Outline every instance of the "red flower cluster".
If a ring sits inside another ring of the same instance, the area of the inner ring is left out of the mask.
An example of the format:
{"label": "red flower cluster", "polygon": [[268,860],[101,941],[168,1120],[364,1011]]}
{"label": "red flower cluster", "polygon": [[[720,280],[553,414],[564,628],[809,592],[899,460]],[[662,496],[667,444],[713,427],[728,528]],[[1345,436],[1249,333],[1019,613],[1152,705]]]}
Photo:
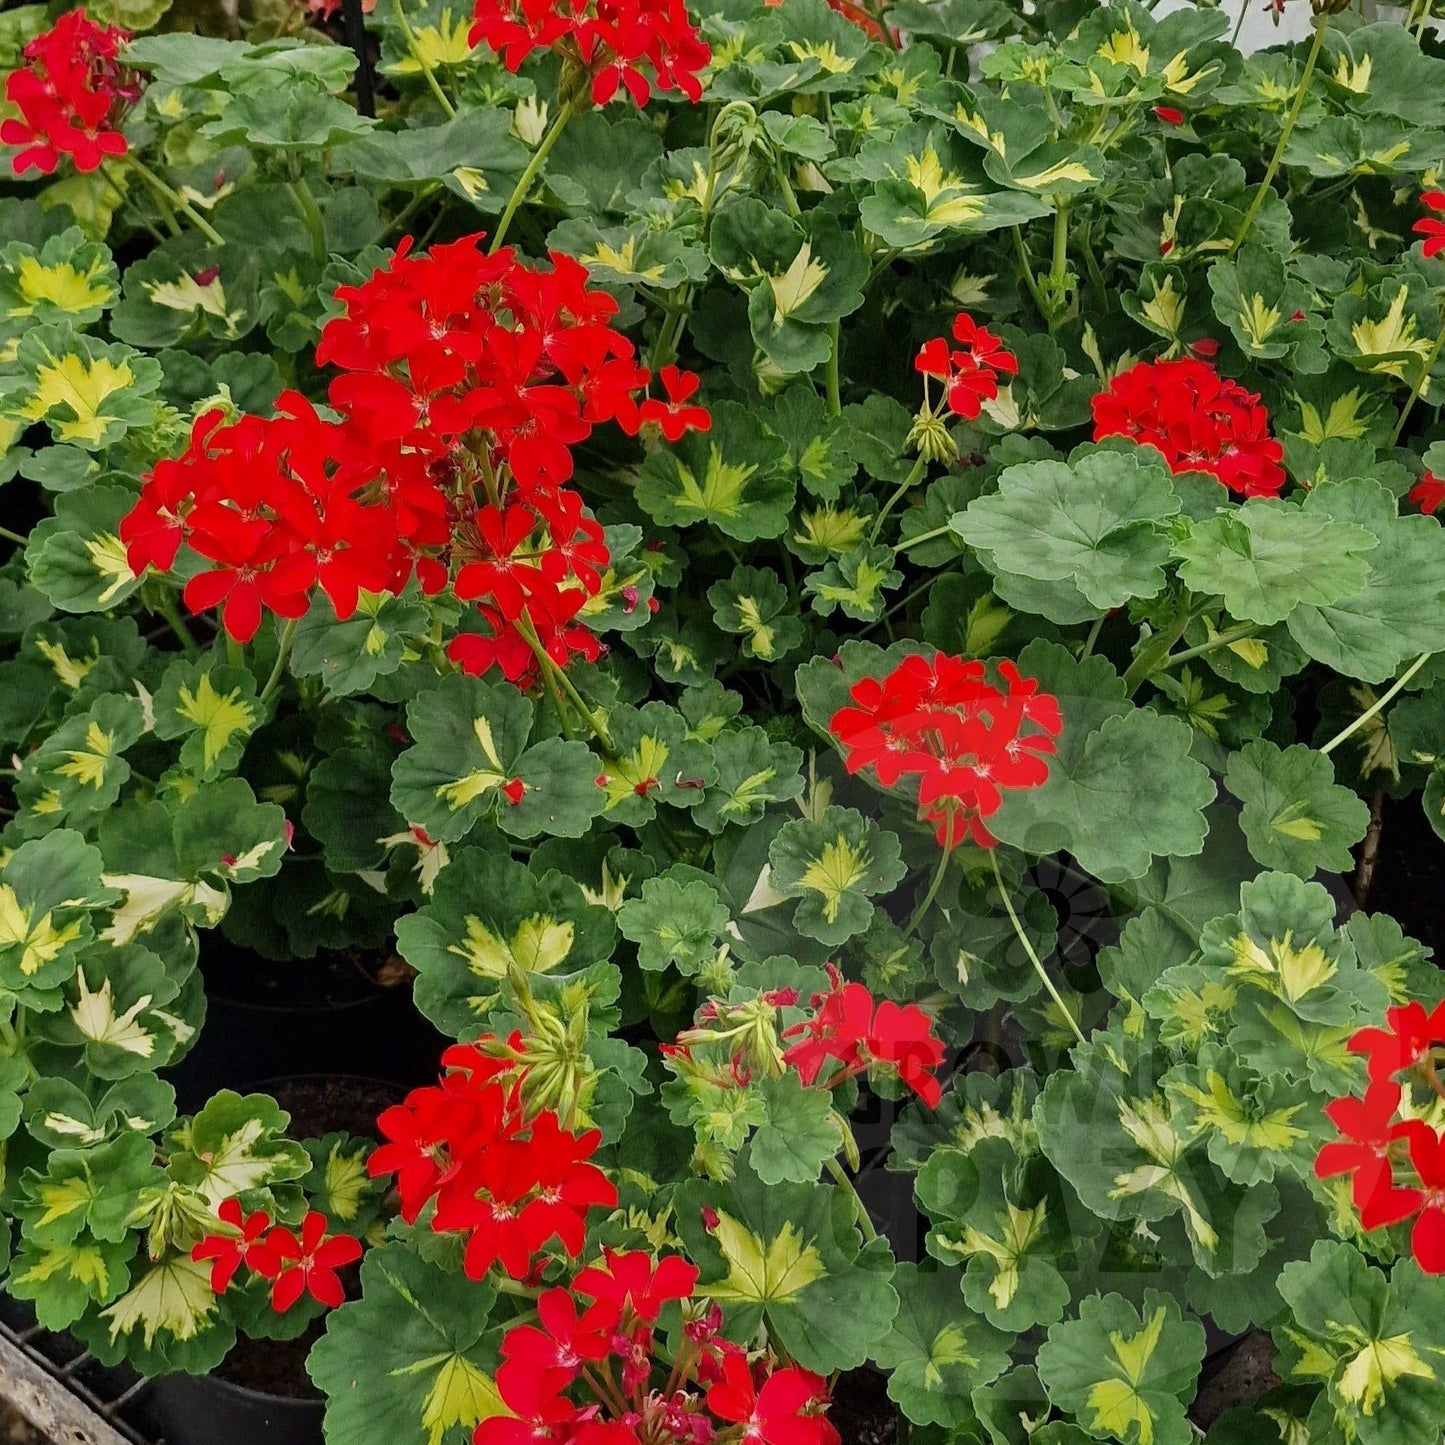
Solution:
{"label": "red flower cluster", "polygon": [[13,172],[17,177],[33,167],[45,175],[53,174],[62,155],[70,155],[78,172],[92,172],[99,168],[105,158],[126,154],[127,142],[116,126],[122,113],[141,93],[136,77],[119,61],[119,52],[130,37],[129,32],[110,25],[96,25],[81,8],[63,13],[53,27],[32,39],[23,49],[26,65],[7,76],[5,97],[21,114],[0,122],[0,143],[24,148],[12,159]]}
{"label": "red flower cluster", "polygon": [[1412,231],[1425,237],[1422,247],[1423,257],[1432,258],[1445,251],[1445,221],[1439,218],[1445,211],[1445,191],[1434,189],[1421,193],[1420,200],[1422,204],[1437,215],[1422,218],[1413,224]]}
{"label": "red flower cluster", "polygon": [[1116,376],[1108,388],[1093,397],[1094,440],[1120,435],[1157,448],[1173,471],[1199,471],[1211,474],[1233,492],[1248,497],[1278,495],[1285,483],[1282,445],[1270,436],[1268,418],[1258,395],[1221,376],[1205,361],[1188,359],[1140,363]]}
{"label": "red flower cluster", "polygon": [[[605,1251],[603,1261],[582,1271],[569,1286],[547,1290],[537,1301],[538,1324],[516,1324],[503,1338],[496,1384],[510,1414],[491,1417],[476,1427],[474,1445],[706,1445],[732,1426],[729,1437],[755,1445],[838,1445],[838,1434],[823,1415],[829,1396],[825,1379],[766,1358],[751,1363],[742,1347],[721,1338],[722,1315],[715,1304],[684,1320],[672,1358],[664,1358],[654,1329],[666,1304],[690,1299],[699,1271],[681,1257]],[[582,1404],[568,1396],[571,1389],[588,1397]]]}
{"label": "red flower cluster", "polygon": [[527,1117],[520,1074],[511,1058],[491,1056],[480,1045],[457,1045],[442,1054],[445,1071],[437,1085],[414,1090],[403,1103],[384,1111],[377,1124],[386,1142],[367,1161],[372,1177],[395,1174],[403,1219],[413,1224],[428,1204],[435,1204],[430,1226],[436,1233],[466,1233],[464,1268],[470,1279],[481,1279],[497,1262],[514,1279],[526,1279],[539,1266],[541,1253],[554,1239],[574,1258],[583,1250],[588,1209],[616,1205],[616,1189],[591,1159],[600,1142],[600,1131],[571,1132],[550,1109]]}
{"label": "red flower cluster", "polygon": [[119,530],[132,569],[138,573],[150,565],[169,571],[183,542],[212,567],[194,575],[183,590],[185,603],[194,613],[219,605],[228,635],[244,643],[256,635],[265,609],[292,620],[306,613],[312,589],[319,583],[342,618],[354,613],[360,591],[398,591],[411,572],[411,559],[393,525],[394,510],[373,486],[373,469],[344,426],[323,420],[303,397],[290,391],[280,397],[275,419],[247,416],[224,426],[221,411],[209,411],[195,421],[189,447],[178,459],[158,462]]}
{"label": "red flower cluster", "polygon": [[1437,1071],[1435,1051],[1445,1047],[1445,1002],[1428,1012],[1417,1002],[1387,1010],[1386,1027],[1359,1030],[1350,1041],[1350,1051],[1366,1056],[1369,1080],[1364,1099],[1348,1098],[1333,1101],[1324,1110],[1343,1138],[1323,1145],[1316,1158],[1315,1172],[1322,1179],[1350,1173],[1353,1200],[1366,1230],[1390,1227],[1413,1218],[1410,1249],[1420,1267],[1431,1274],[1445,1274],[1445,1137],[1421,1118],[1404,1114],[1405,1090],[1397,1076],[1413,1076],[1429,1085],[1434,1093],[1445,1096]]}
{"label": "red flower cluster", "polygon": [[921,348],[915,360],[915,369],[922,375],[943,381],[948,408],[961,420],[972,421],[979,416],[984,402],[996,399],[999,389],[999,375],[1016,376],[1019,368],[1016,357],[1005,348],[999,339],[965,313],[958,313],[953,324],[952,334],[957,346],[951,346],[945,337],[933,338]]}
{"label": "red flower cluster", "polygon": [[835,966],[829,965],[831,989],[813,996],[814,1017],[784,1030],[783,1039],[799,1038],[783,1055],[784,1062],[795,1067],[804,1085],[818,1082],[826,1063],[836,1065],[823,1083],[828,1089],[873,1067],[893,1073],[931,1108],[937,1107],[943,1093],[933,1071],[943,1063],[944,1045],[933,1033],[931,1017],[916,1005],[901,1006],[888,999],[878,1004],[863,983],[843,982]]}
{"label": "red flower cluster", "polygon": [[561,667],[575,654],[595,660],[602,646],[579,616],[599,590],[610,558],[601,529],[572,490],[573,449],[609,420],[633,434],[653,424],[671,439],[711,424],[706,408],[689,403],[698,379],[669,367],[659,376],[667,399],[645,397],[652,376],[637,363],[631,343],[611,326],[616,301],[588,287],[585,267],[558,253],[547,267],[527,265],[506,249],[488,257],[470,237],[418,256],[405,239],[388,267],[337,294],[346,312],[327,324],[317,350],[317,363],[339,367],[328,394],[340,421],[325,421],[295,393],[282,397],[280,417],[221,424],[219,413],[200,418],[185,456],[156,466],[120,531],[132,569],[172,567],[182,542],[215,566],[187,584],[185,600],[195,611],[224,602],[223,623],[233,638],[250,641],[267,609],[286,619],[301,616],[319,583],[343,620],[356,609],[358,591],[397,592],[414,574],[429,593],[453,583],[457,597],[475,603],[484,631],[464,631],[450,646],[454,662],[475,674],[496,665],[519,686],[534,680],[540,650]]}
{"label": "red flower cluster", "polygon": [[233,1198],[220,1204],[217,1217],[229,1228],[207,1235],[191,1251],[195,1262],[212,1261],[210,1284],[216,1294],[224,1294],[243,1265],[256,1276],[272,1281],[271,1306],[278,1313],[285,1312],[307,1294],[328,1308],[338,1308],[346,1298],[337,1271],[361,1258],[362,1244],[349,1234],[328,1235],[326,1216],[314,1211],[306,1213],[299,1236],[286,1226],[274,1225],[263,1210],[245,1215],[238,1200]]}
{"label": "red flower cluster", "polygon": [[950,848],[969,838],[986,848],[996,841],[983,824],[1001,805],[1004,790],[1041,786],[1048,778],[1047,756],[1052,755],[1063,723],[1056,698],[1038,691],[1037,681],[1023,678],[1010,661],[998,663],[1003,689],[988,681],[984,663],[937,654],[930,658],[915,653],[883,678],[864,678],[849,691],[855,705],[837,710],[828,727],[843,749],[849,774],[870,768],[881,785],[890,788],[906,777],[917,777],[919,816],[936,825],[939,843]]}
{"label": "red flower cluster", "polygon": [[470,44],[486,43],[514,74],[534,51],[550,50],[560,58],[565,69],[589,78],[592,102],[604,106],[624,87],[639,108],[647,103],[653,89],[680,92],[696,104],[702,97],[700,74],[712,57],[691,20],[683,0],[526,0],[477,0]]}

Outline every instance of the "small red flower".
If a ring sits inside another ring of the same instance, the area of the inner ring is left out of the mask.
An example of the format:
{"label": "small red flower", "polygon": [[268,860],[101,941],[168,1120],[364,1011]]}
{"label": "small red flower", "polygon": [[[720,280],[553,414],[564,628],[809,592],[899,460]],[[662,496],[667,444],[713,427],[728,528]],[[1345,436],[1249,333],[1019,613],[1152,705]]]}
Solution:
{"label": "small red flower", "polygon": [[1445,1274],[1445,1141],[1435,1129],[1419,1120],[1410,1120],[1400,1125],[1400,1132],[1407,1142],[1410,1160],[1421,1186],[1419,1190],[1405,1190],[1396,1192],[1414,1195],[1418,1210],[1411,1234],[1411,1253],[1422,1270],[1433,1275]]}
{"label": "small red flower", "polygon": [[1428,1012],[1418,1001],[1391,1007],[1386,1011],[1386,1028],[1364,1028],[1355,1033],[1349,1043],[1349,1051],[1366,1056],[1370,1080],[1374,1082],[1391,1080],[1402,1071],[1417,1068],[1429,1058],[1432,1047],[1445,1044],[1445,1001]]}
{"label": "small red flower", "polygon": [[980,415],[983,404],[996,398],[999,390],[998,375],[1017,375],[1018,361],[994,334],[978,324],[966,313],[958,313],[951,329],[958,346],[951,347],[945,338],[935,338],[925,343],[915,359],[915,368],[920,374],[944,382],[947,407],[960,419],[972,421]]}
{"label": "small red flower", "polygon": [[942,1090],[933,1072],[944,1062],[944,1045],[933,1033],[932,1018],[916,1005],[901,1006],[888,999],[879,1004],[863,983],[843,982],[836,969],[830,966],[831,989],[812,998],[814,1016],[784,1031],[783,1039],[800,1039],[784,1052],[784,1062],[796,1068],[804,1085],[816,1083],[828,1061],[840,1066],[824,1083],[830,1087],[873,1066],[894,1074],[930,1108],[938,1107]]}
{"label": "small red flower", "polygon": [[649,1325],[656,1322],[664,1305],[670,1301],[687,1299],[691,1296],[699,1274],[698,1268],[677,1255],[668,1255],[656,1261],[645,1251],[620,1252],[605,1249],[603,1264],[584,1269],[573,1282],[574,1291],[597,1302],[586,1318],[622,1320],[630,1314]]}
{"label": "small red flower", "polygon": [[127,154],[127,142],[118,127],[123,111],[140,95],[137,79],[117,58],[130,33],[110,25],[96,25],[81,7],[61,14],[53,27],[32,39],[21,52],[27,64],[8,75],[4,97],[20,114],[0,122],[0,143],[22,148],[10,163],[17,177],[32,168],[50,176],[63,156],[69,156],[78,172],[94,172],[108,158]]}
{"label": "small red flower", "polygon": [[299,1236],[288,1228],[277,1226],[266,1236],[266,1244],[274,1257],[275,1270],[253,1266],[259,1274],[274,1280],[271,1295],[272,1308],[280,1314],[288,1310],[306,1294],[328,1308],[337,1308],[345,1301],[345,1292],[336,1271],[360,1259],[362,1252],[361,1242],[348,1234],[328,1236],[326,1215],[311,1210],[304,1218]]}
{"label": "small red flower", "polygon": [[1423,514],[1434,515],[1445,502],[1445,480],[1435,476],[1432,472],[1426,471],[1408,494],[1409,499]]}
{"label": "small red flower", "polygon": [[1423,256],[1433,258],[1445,249],[1445,220],[1439,219],[1439,215],[1445,212],[1445,191],[1431,189],[1422,193],[1420,199],[1422,204],[1437,215],[1420,219],[1411,227],[1414,232],[1425,237],[1422,247]]}
{"label": "small red flower", "polygon": [[1332,1101],[1324,1107],[1326,1115],[1345,1138],[1325,1144],[1316,1155],[1315,1170],[1317,1177],[1325,1179],[1348,1173],[1352,1175],[1352,1198],[1366,1228],[1385,1227],[1411,1215],[1419,1205],[1413,1192],[1395,1188],[1391,1157],[1402,1090],[1394,1083],[1373,1083],[1369,1087],[1363,1100],[1351,1097]]}
{"label": "small red flower", "polygon": [[1270,436],[1268,418],[1258,395],[1221,376],[1204,361],[1186,357],[1178,360],[1140,363],[1116,376],[1109,387],[1092,398],[1095,442],[1111,436],[1125,436],[1158,449],[1173,472],[1200,471],[1213,475],[1233,492],[1248,496],[1276,496],[1284,487],[1283,446]]}
{"label": "small red flower", "polygon": [[574,1379],[586,1363],[605,1359],[609,1353],[610,1323],[604,1329],[592,1326],[590,1311],[587,1319],[579,1319],[577,1303],[568,1288],[558,1287],[546,1291],[537,1301],[538,1325],[520,1325],[512,1327],[503,1338],[500,1351],[504,1358],[537,1372],[563,1372]]}
{"label": "small red flower", "polygon": [[1182,126],[1184,119],[1184,115],[1178,108],[1160,105],[1152,108],[1153,115],[1165,124],[1174,127]]}
{"label": "small red flower", "polygon": [[192,1248],[191,1257],[195,1262],[213,1261],[210,1279],[211,1288],[218,1295],[225,1293],[243,1263],[254,1272],[270,1277],[279,1264],[274,1252],[263,1238],[272,1221],[263,1210],[245,1215],[238,1199],[232,1198],[222,1202],[217,1211],[219,1219],[231,1228],[227,1231],[208,1234]]}
{"label": "small red flower", "polygon": [[690,430],[705,432],[711,427],[711,414],[704,405],[688,403],[699,389],[700,379],[697,375],[681,371],[676,366],[666,365],[657,373],[666,394],[666,401],[650,398],[641,402],[640,419],[641,424],[655,424],[669,443],[676,443]]}
{"label": "small red flower", "polygon": [[838,1445],[840,1436],[824,1414],[829,1401],[827,1382],[822,1377],[796,1367],[774,1369],[764,1377],[760,1389],[745,1356],[740,1351],[727,1354],[722,1362],[721,1379],[707,1391],[708,1409],[721,1420],[743,1425],[743,1445]]}

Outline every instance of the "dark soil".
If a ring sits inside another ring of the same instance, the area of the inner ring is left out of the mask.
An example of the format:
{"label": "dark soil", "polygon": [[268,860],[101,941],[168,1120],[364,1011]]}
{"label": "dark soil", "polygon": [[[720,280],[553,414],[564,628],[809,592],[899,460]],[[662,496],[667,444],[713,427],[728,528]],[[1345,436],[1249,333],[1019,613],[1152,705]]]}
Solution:
{"label": "dark soil", "polygon": [[281,1341],[241,1338],[215,1373],[219,1377],[244,1388],[286,1399],[320,1401],[323,1397],[306,1374],[305,1361],[311,1348],[324,1332],[326,1320],[322,1317],[312,1323],[302,1335],[293,1340]]}
{"label": "dark soil", "polygon": [[401,1086],[378,1080],[350,1077],[308,1076],[266,1082],[258,1087],[273,1097],[292,1116],[288,1134],[295,1139],[314,1139],[341,1130],[361,1138],[378,1138],[375,1121],[383,1110],[401,1101],[406,1091]]}
{"label": "dark soil", "polygon": [[1424,814],[1420,796],[1384,800],[1379,855],[1365,907],[1371,912],[1386,912],[1396,917],[1407,935],[1434,949],[1436,962],[1445,967],[1445,842],[1434,832]]}
{"label": "dark soil", "polygon": [[201,951],[200,965],[209,996],[258,1007],[311,1008],[335,1007],[371,998],[379,992],[408,985],[414,973],[397,955],[383,951],[346,950],[323,952],[313,958],[277,962],[231,943],[219,934],[207,935]]}
{"label": "dark soil", "polygon": [[895,1445],[898,1434],[898,1420],[896,1408],[886,1395],[886,1379],[881,1373],[866,1367],[841,1375],[835,1385],[828,1416],[840,1433],[843,1445]]}

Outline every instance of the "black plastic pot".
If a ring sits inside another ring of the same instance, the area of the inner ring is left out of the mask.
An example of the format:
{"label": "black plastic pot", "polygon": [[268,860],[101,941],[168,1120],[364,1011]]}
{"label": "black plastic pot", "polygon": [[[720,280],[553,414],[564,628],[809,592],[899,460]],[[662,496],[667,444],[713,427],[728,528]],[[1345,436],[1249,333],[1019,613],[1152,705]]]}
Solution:
{"label": "black plastic pot", "polygon": [[174,1374],[155,1379],[147,1404],[150,1427],[166,1445],[323,1445],[324,1401],[285,1399],[243,1387],[217,1377]]}
{"label": "black plastic pot", "polygon": [[[439,1056],[447,1041],[417,1012],[407,983],[385,988],[348,964],[343,971],[327,959],[276,963],[211,936],[204,941],[200,965],[207,993],[207,1020],[192,1051],[167,1076],[175,1087],[182,1113],[199,1107],[220,1088],[246,1091],[269,1079],[300,1074],[359,1075],[412,1087],[434,1080]],[[344,978],[344,989],[328,991],[320,974],[329,967],[329,979]]]}

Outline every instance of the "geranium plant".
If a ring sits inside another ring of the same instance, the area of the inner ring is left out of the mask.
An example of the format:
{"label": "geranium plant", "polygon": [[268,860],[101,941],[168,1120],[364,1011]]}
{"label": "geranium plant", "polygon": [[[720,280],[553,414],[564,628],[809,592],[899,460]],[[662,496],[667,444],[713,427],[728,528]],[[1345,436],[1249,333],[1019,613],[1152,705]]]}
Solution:
{"label": "geranium plant", "polygon": [[[963,1445],[1427,1444],[1445,1431],[1445,990],[1427,948],[1367,901],[1387,805],[1445,834],[1445,258],[1445,65],[1418,4],[1410,26],[1315,0],[1306,40],[1243,56],[1221,8],[992,0],[386,1],[369,13],[360,61],[321,4],[100,0],[0,14],[0,740],[0,1268],[43,1324],[150,1375],[220,1371],[238,1338],[318,1338],[308,1357],[332,1445],[837,1445],[839,1376],[871,1366],[908,1427]],[[265,1091],[230,1087],[182,1115],[168,1073],[206,1036],[201,957],[221,939],[302,972],[317,955],[396,949],[421,1014],[454,1044],[361,1135],[301,1138]],[[887,1161],[918,1227],[883,1233],[861,1190],[860,1118],[889,1110]],[[1271,1355],[1269,1385],[1207,1412],[1199,1383],[1248,1334]]]}

